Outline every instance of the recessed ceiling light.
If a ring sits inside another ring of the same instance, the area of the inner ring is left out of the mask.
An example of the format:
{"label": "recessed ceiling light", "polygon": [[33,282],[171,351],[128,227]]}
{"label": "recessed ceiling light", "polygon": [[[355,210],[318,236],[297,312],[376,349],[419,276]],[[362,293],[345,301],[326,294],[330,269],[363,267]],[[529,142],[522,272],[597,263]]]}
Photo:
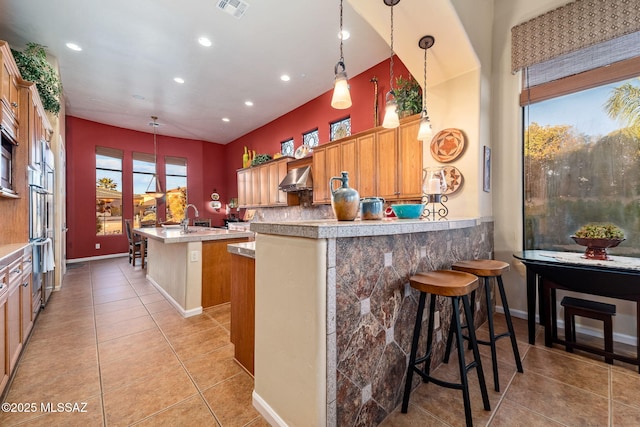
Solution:
{"label": "recessed ceiling light", "polygon": [[284,74],[282,75],[281,75],[280,79],[285,82],[290,81],[290,76],[285,74]]}
{"label": "recessed ceiling light", "polygon": [[135,99],[141,100],[144,100],[145,98],[144,96],[137,94],[135,94],[131,96]]}
{"label": "recessed ceiling light", "polygon": [[338,38],[341,38],[342,40],[346,40],[350,38],[350,32],[347,30],[343,30],[339,33],[338,34]]}
{"label": "recessed ceiling light", "polygon": [[253,106],[254,104],[253,102],[248,100],[249,101],[245,101],[245,105],[248,106]]}
{"label": "recessed ceiling light", "polygon": [[181,84],[185,83],[185,80],[183,78],[179,77],[175,77],[174,80],[177,83]]}
{"label": "recessed ceiling light", "polygon": [[224,122],[230,122],[230,119],[226,117],[223,117],[222,120]]}
{"label": "recessed ceiling light", "polygon": [[82,51],[82,48],[78,45],[74,43],[70,42],[65,45],[70,49],[74,51]]}
{"label": "recessed ceiling light", "polygon": [[198,43],[206,47],[210,47],[212,44],[211,40],[206,37],[203,36],[198,38]]}

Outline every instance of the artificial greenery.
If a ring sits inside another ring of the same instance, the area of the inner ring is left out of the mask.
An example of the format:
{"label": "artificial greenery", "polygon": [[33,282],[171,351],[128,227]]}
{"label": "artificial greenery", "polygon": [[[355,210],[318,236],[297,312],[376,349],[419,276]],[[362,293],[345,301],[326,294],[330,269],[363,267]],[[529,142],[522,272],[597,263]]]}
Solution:
{"label": "artificial greenery", "polygon": [[416,114],[422,111],[422,91],[418,82],[412,77],[405,79],[400,75],[396,80],[394,92],[398,105],[398,112],[400,113],[405,112],[406,115],[411,115]]}
{"label": "artificial greenery", "polygon": [[34,43],[29,43],[23,52],[12,49],[12,51],[15,61],[24,80],[34,82],[38,90],[44,109],[56,115],[59,113],[60,107],[59,95],[62,93],[61,83],[55,70],[47,60],[44,46]]}
{"label": "artificial greenery", "polygon": [[624,239],[624,232],[618,227],[612,224],[589,224],[580,228],[575,234],[576,237],[581,238],[611,239]]}

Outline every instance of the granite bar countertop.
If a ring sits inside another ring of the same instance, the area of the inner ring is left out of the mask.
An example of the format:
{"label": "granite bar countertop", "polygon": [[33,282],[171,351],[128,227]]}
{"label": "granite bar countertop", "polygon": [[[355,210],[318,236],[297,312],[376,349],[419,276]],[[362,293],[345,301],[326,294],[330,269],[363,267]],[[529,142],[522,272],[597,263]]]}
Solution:
{"label": "granite bar countertop", "polygon": [[394,219],[372,220],[339,221],[335,220],[295,221],[285,222],[251,222],[251,231],[258,233],[316,239],[394,235],[465,228],[479,225],[483,220],[476,218],[457,218],[448,220],[433,221],[421,219]]}
{"label": "granite bar countertop", "polygon": [[181,227],[171,228],[134,228],[134,233],[151,239],[160,241],[166,244],[175,243],[181,243],[203,241],[222,240],[249,237],[253,237],[253,233],[249,231],[240,231],[203,227],[189,226],[189,233],[184,234]]}
{"label": "granite bar countertop", "polygon": [[251,241],[249,242],[235,243],[227,245],[227,251],[233,254],[243,256],[250,258],[255,259],[255,241]]}

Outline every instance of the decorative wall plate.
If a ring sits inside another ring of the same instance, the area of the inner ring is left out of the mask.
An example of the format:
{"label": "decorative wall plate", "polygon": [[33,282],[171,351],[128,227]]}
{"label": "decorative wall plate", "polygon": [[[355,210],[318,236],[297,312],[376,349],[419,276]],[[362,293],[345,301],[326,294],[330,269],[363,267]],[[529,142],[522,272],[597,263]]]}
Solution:
{"label": "decorative wall plate", "polygon": [[430,146],[432,157],[436,160],[445,163],[450,162],[458,158],[464,150],[465,146],[465,135],[461,130],[453,128],[448,128],[437,133],[433,138]]}
{"label": "decorative wall plate", "polygon": [[445,179],[447,184],[447,188],[443,194],[447,195],[452,194],[458,191],[461,187],[463,183],[464,178],[460,172],[456,167],[452,166],[444,166],[444,171]]}

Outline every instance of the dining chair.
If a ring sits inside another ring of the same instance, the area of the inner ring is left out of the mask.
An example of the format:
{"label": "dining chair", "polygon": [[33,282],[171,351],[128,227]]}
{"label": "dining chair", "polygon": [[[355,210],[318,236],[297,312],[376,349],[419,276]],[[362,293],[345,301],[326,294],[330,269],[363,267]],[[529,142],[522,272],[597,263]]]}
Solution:
{"label": "dining chair", "polygon": [[129,258],[129,263],[135,267],[136,263],[136,258],[141,258],[142,264],[142,268],[144,268],[144,259],[146,256],[146,246],[140,236],[134,236],[132,232],[131,221],[130,219],[125,219],[125,227],[129,246],[129,250],[128,254]]}

